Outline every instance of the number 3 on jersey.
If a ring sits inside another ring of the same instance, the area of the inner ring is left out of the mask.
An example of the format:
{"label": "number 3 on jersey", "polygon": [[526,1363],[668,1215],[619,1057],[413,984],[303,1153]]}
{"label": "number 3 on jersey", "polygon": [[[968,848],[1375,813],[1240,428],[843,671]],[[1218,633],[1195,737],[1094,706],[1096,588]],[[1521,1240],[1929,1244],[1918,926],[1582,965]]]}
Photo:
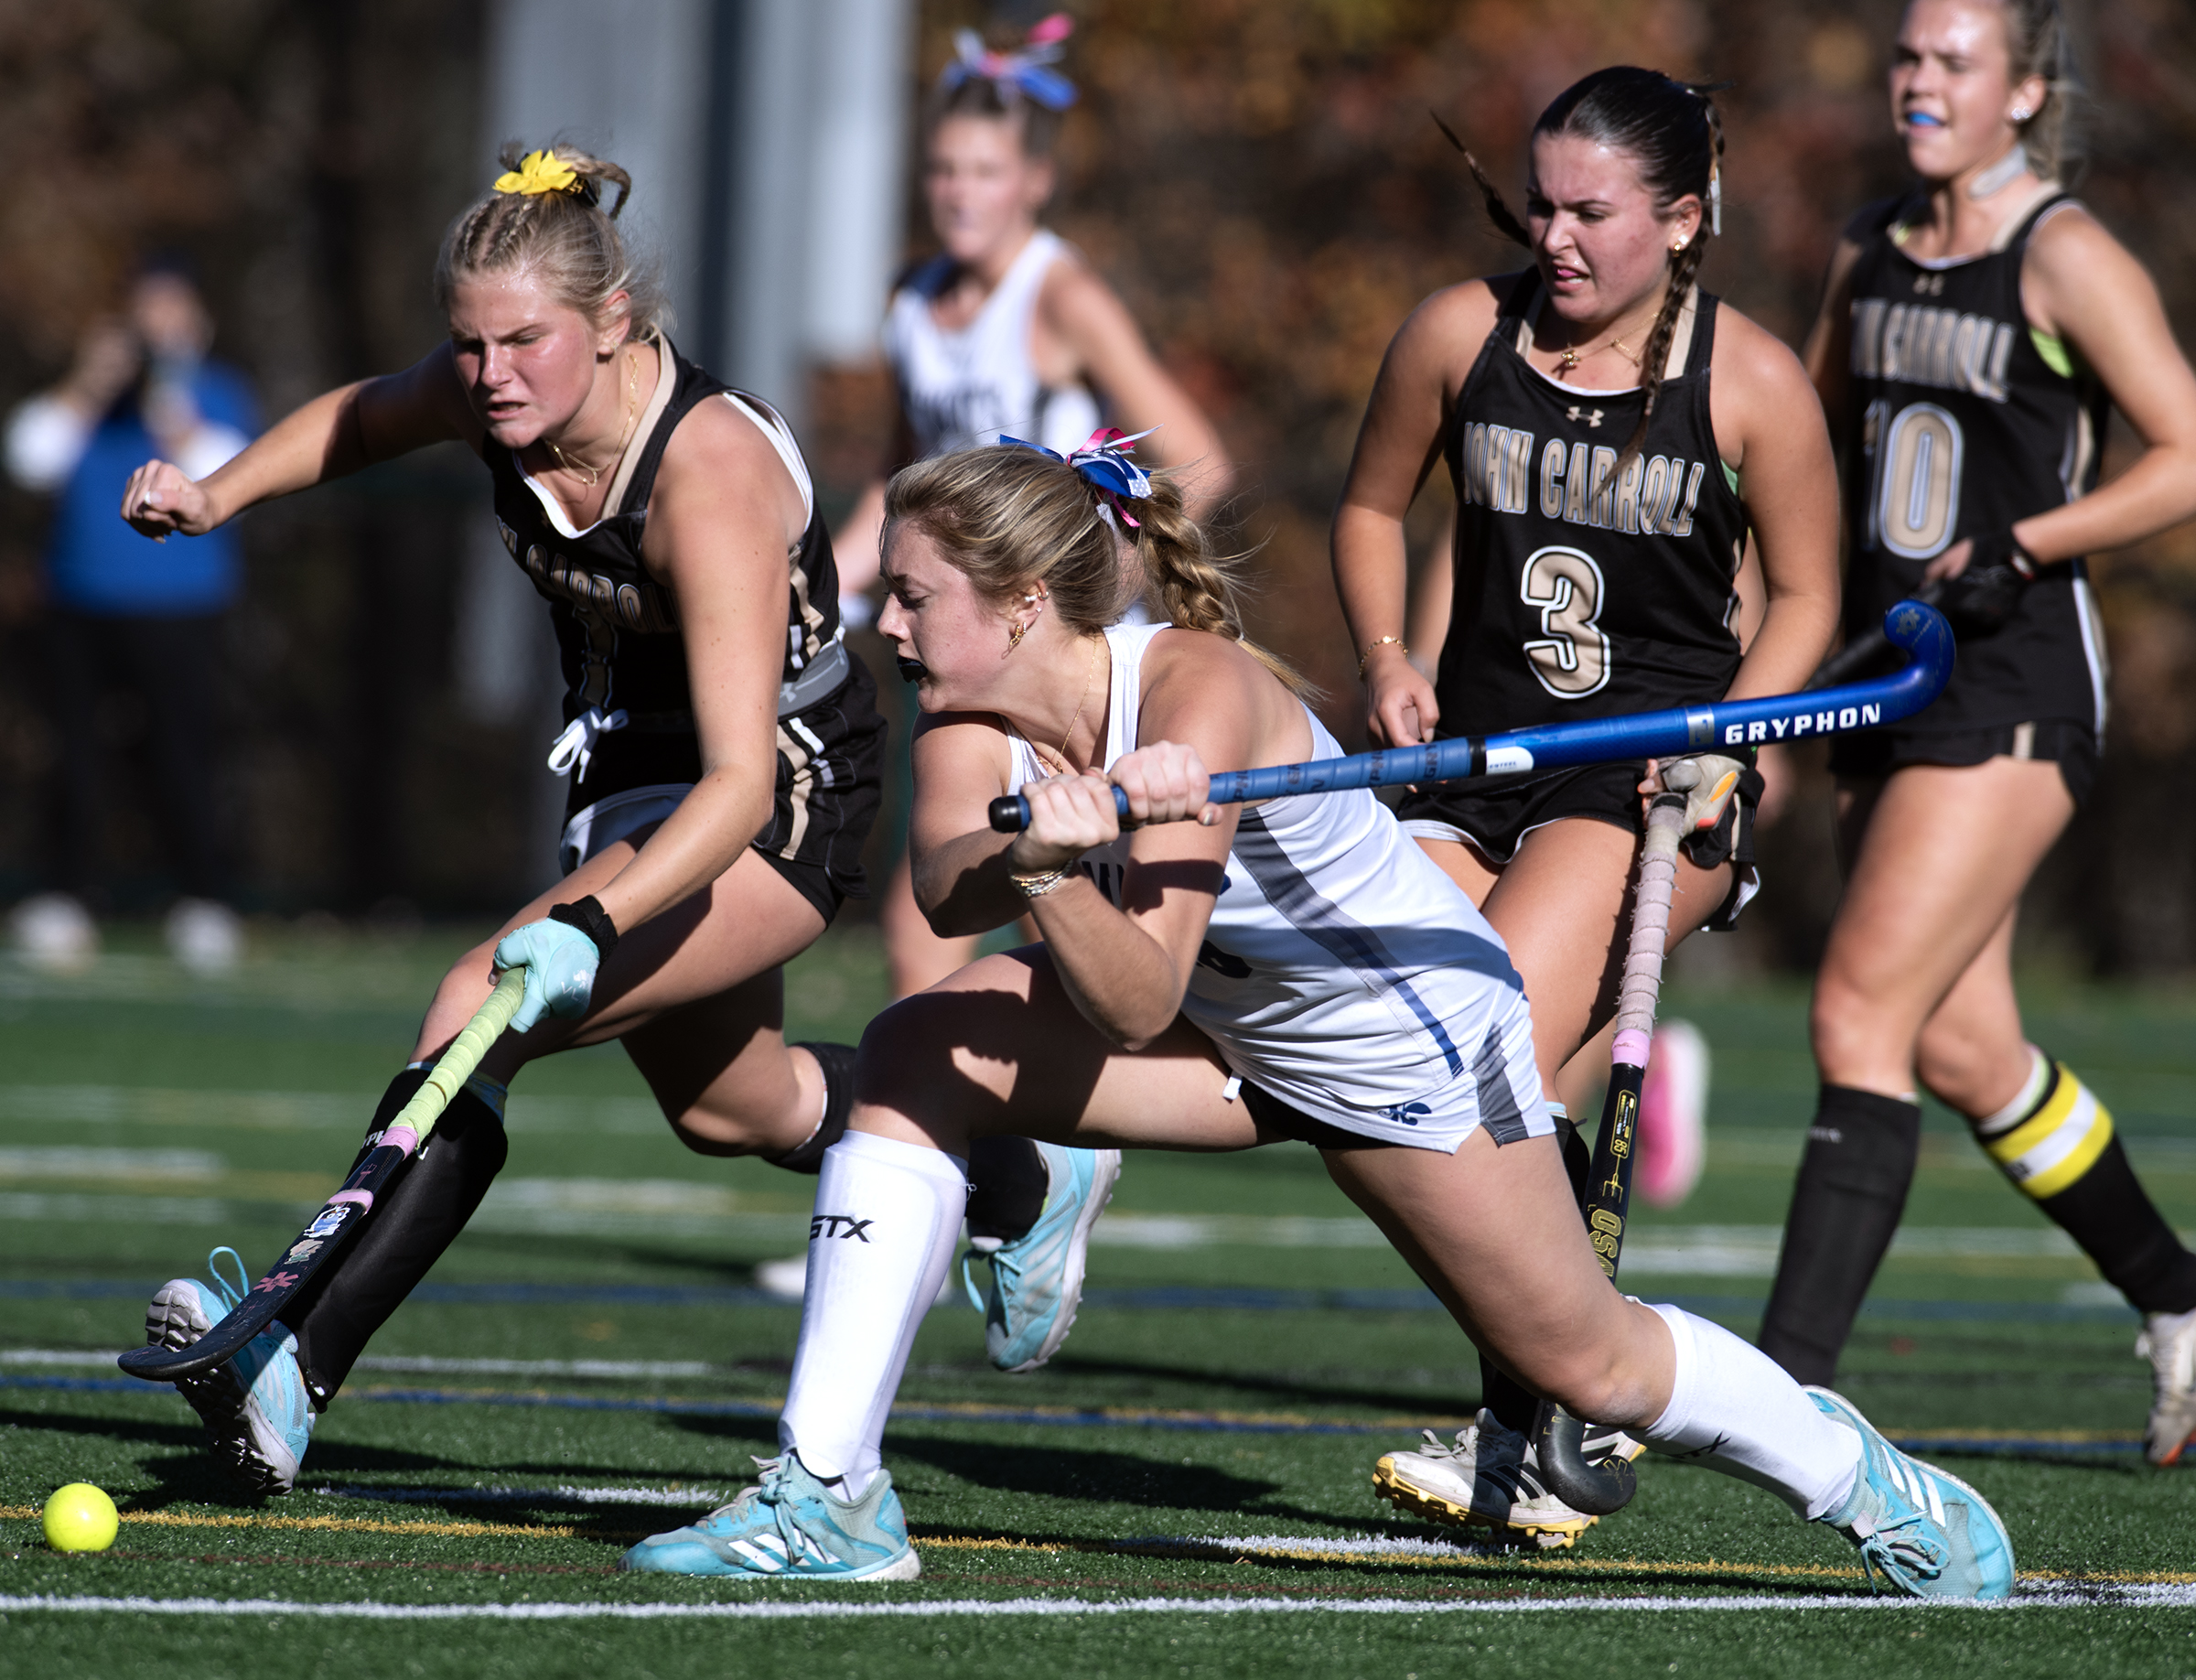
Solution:
{"label": "number 3 on jersey", "polygon": [[1864,438],[1872,438],[1875,490],[1868,506],[1872,534],[1882,547],[1905,559],[1932,559],[1948,546],[1957,527],[1964,438],[1955,416],[1936,404],[1916,402],[1885,421],[1888,404],[1878,402],[1864,426]]}
{"label": "number 3 on jersey", "polygon": [[1577,549],[1548,545],[1533,554],[1523,565],[1519,597],[1526,606],[1540,608],[1541,638],[1526,641],[1522,646],[1534,676],[1547,692],[1560,699],[1578,699],[1596,693],[1607,684],[1609,674],[1609,641],[1597,623],[1603,603],[1603,577],[1595,560]]}

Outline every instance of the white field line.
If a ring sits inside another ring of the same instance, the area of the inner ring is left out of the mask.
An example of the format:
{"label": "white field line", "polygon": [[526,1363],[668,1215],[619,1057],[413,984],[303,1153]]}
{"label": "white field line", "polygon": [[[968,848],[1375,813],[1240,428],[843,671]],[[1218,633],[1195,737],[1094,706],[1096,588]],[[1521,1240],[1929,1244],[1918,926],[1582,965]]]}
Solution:
{"label": "white field line", "polygon": [[2054,1584],[1996,1603],[1820,1595],[1641,1596],[1562,1597],[1491,1601],[1387,1599],[1306,1600],[1268,1597],[1103,1599],[1041,1598],[885,1602],[587,1603],[397,1604],[372,1600],[339,1602],[198,1598],[0,1596],[0,1614],[42,1611],[172,1615],[258,1616],[389,1621],[745,1620],[853,1620],[942,1617],[1278,1614],[1378,1615],[1505,1615],[1606,1611],[1631,1613],[1845,1611],[1920,1610],[1987,1611],[2113,1607],[2160,1610],[2196,1610],[2196,1586],[2083,1587]]}
{"label": "white field line", "polygon": [[[0,1122],[149,1125],[251,1130],[335,1130],[362,1136],[374,1107],[371,1093],[240,1090],[194,1090],[95,1085],[0,1085]],[[511,1098],[506,1118],[512,1130],[528,1133],[600,1133],[654,1136],[666,1125],[651,1100],[628,1097],[584,1098],[520,1093]]]}
{"label": "white field line", "polygon": [[357,1486],[324,1486],[305,1491],[321,1496],[413,1504],[488,1503],[525,1505],[561,1504],[662,1507],[689,1509],[712,1508],[726,1502],[729,1494],[710,1489],[594,1488],[572,1486],[551,1488],[490,1487],[455,1488],[379,1488]]}
{"label": "white field line", "polygon": [[203,1150],[156,1150],[71,1146],[9,1147],[0,1148],[0,1179],[44,1178],[107,1179],[216,1179],[229,1169],[224,1158]]}
{"label": "white field line", "polygon": [[[391,1373],[576,1377],[603,1380],[651,1379],[697,1379],[727,1373],[730,1368],[695,1361],[540,1361],[449,1358],[425,1356],[366,1356],[356,1362],[356,1369]],[[112,1367],[118,1353],[68,1350],[27,1348],[0,1350],[0,1367],[100,1368]]]}

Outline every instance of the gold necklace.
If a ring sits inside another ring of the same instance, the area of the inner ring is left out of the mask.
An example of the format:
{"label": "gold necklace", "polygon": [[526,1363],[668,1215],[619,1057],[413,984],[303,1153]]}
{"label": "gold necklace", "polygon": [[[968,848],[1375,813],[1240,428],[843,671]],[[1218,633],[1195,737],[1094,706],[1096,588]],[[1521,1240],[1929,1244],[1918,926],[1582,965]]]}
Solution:
{"label": "gold necklace", "polygon": [[1085,686],[1059,748],[1052,754],[1064,769],[1071,770],[1071,762],[1067,756],[1067,747],[1084,710],[1094,678],[1095,656],[1099,646],[1103,641],[1103,636],[1093,636],[1092,641],[1091,653],[1086,662],[1086,678]]}
{"label": "gold necklace", "polygon": [[[1567,373],[1578,366],[1586,356],[1599,353],[1596,350],[1580,351],[1574,347],[1566,347],[1560,351],[1556,372],[1559,374]],[[1602,349],[1614,349],[1637,364],[1641,358],[1627,349],[1621,337],[1613,337]]]}
{"label": "gold necklace", "polygon": [[544,436],[543,441],[562,470],[578,479],[586,488],[592,489],[598,483],[603,473],[621,460],[637,418],[637,361],[627,356],[629,399],[626,422],[614,453],[604,467],[591,469],[570,459],[554,441]]}

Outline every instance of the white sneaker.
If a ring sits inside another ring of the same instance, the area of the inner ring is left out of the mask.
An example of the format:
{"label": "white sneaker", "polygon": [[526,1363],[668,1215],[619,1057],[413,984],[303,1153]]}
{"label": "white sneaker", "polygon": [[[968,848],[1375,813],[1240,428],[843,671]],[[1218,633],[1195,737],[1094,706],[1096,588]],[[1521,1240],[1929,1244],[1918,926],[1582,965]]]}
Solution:
{"label": "white sneaker", "polygon": [[2196,1309],[2184,1314],[2148,1314],[2136,1344],[2136,1353],[2148,1358],[2153,1370],[2154,1401],[2146,1429],[2145,1455],[2151,1463],[2164,1467],[2177,1463],[2196,1430]]}
{"label": "white sneaker", "polygon": [[70,894],[57,891],[39,894],[20,902],[8,918],[9,935],[16,947],[32,965],[53,972],[77,972],[88,966],[97,955],[100,942],[96,925],[83,905]]}
{"label": "white sneaker", "polygon": [[187,898],[178,900],[166,919],[165,936],[170,953],[180,965],[193,975],[207,975],[229,973],[238,965],[243,951],[243,925],[235,911],[216,900]]}
{"label": "white sneaker", "polygon": [[1567,1547],[1599,1518],[1571,1509],[1541,1483],[1526,1435],[1509,1430],[1489,1411],[1481,1409],[1475,1425],[1457,1433],[1453,1444],[1443,1444],[1431,1429],[1424,1432],[1420,1449],[1385,1454],[1377,1464],[1372,1479],[1377,1493],[1415,1514],[1446,1525],[1484,1527],[1497,1539],[1546,1548]]}

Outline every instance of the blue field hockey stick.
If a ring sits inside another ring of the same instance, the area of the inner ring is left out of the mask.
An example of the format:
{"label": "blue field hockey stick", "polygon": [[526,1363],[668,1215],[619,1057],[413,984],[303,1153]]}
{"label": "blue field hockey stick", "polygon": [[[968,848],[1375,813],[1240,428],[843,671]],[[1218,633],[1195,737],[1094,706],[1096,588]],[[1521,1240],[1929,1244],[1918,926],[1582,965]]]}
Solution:
{"label": "blue field hockey stick", "polygon": [[[1466,737],[1333,759],[1213,774],[1208,799],[1217,804],[1367,788],[1508,777],[1562,768],[1720,750],[1844,733],[1900,721],[1925,708],[1943,688],[1954,666],[1954,638],[1944,616],[1924,603],[1909,598],[1887,612],[1882,631],[1888,643],[1910,656],[1906,668],[1890,676],[1800,693],[1556,724],[1483,737]],[[1030,821],[1027,797],[1017,792],[990,802],[989,825],[999,833],[1019,833]],[[1127,794],[1115,787],[1115,805],[1125,822],[1129,816]]]}

